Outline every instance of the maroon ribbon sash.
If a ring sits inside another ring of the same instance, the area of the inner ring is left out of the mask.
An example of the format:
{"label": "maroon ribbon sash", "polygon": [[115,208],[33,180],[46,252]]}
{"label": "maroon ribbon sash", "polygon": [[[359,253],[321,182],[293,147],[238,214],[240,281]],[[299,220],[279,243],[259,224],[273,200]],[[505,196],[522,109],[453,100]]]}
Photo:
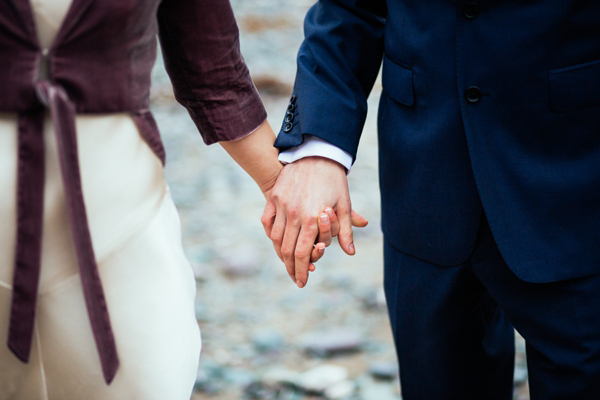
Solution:
{"label": "maroon ribbon sash", "polygon": [[[44,108],[38,110],[19,114],[17,200],[17,240],[13,286],[13,292],[8,339],[8,346],[19,359],[25,362],[29,359],[33,335],[40,269],[43,215],[44,173],[44,155],[43,132]],[[119,365],[115,341],[93,249],[84,203],[78,157],[74,107],[63,89],[46,81],[36,83],[39,100],[50,109],[57,141],[62,178],[64,185],[69,218],[87,310],[99,355],[105,380],[109,384],[113,380]]]}

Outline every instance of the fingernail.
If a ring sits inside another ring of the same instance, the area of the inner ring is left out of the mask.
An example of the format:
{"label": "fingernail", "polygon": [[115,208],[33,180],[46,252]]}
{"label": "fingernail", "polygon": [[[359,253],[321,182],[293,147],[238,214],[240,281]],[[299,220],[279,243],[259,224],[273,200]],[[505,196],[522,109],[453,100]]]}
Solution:
{"label": "fingernail", "polygon": [[320,219],[322,224],[326,224],[327,223],[329,218],[327,214],[322,214],[321,216],[320,214]]}
{"label": "fingernail", "polygon": [[355,248],[353,243],[352,242],[349,246],[350,249],[352,253],[355,253]]}
{"label": "fingernail", "polygon": [[298,280],[297,279],[297,283],[296,281],[298,287],[301,288],[303,288],[304,285],[303,285],[302,281]]}
{"label": "fingernail", "polygon": [[325,249],[324,247],[320,247],[318,250],[320,254],[324,254],[325,250]]}
{"label": "fingernail", "polygon": [[324,210],[327,215],[331,218],[333,215],[333,210],[331,208],[327,208]]}

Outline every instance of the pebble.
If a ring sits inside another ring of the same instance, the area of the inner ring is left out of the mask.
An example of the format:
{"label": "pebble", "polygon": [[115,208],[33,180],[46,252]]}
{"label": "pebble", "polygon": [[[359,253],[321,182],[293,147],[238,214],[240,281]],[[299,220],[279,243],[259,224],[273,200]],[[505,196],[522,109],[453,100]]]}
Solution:
{"label": "pebble", "polygon": [[216,394],[222,391],[225,387],[224,383],[222,379],[224,375],[224,369],[215,364],[211,364],[207,366],[202,367],[198,370],[194,388],[195,391],[206,393],[212,395]]}
{"label": "pebble", "polygon": [[335,330],[337,331],[317,332],[310,333],[303,339],[303,348],[308,354],[319,357],[326,357],[342,353],[350,353],[359,351],[363,345],[364,341],[361,335],[355,331],[351,330]]}
{"label": "pebble", "polygon": [[366,310],[387,310],[385,295],[383,288],[376,289],[370,290],[362,296],[363,304]]}
{"label": "pebble", "polygon": [[269,400],[277,398],[277,392],[271,388],[268,387],[263,383],[259,381],[254,381],[245,387],[243,391],[244,397],[245,399],[258,400]]}
{"label": "pebble", "polygon": [[264,331],[256,333],[252,338],[252,342],[256,350],[262,353],[272,353],[281,351],[285,344],[284,339],[282,334],[277,331],[269,330],[271,331]]}
{"label": "pebble", "polygon": [[528,371],[526,366],[524,365],[518,364],[515,366],[514,373],[514,380],[513,380],[515,385],[521,385],[526,383],[528,378]]}
{"label": "pebble", "polygon": [[195,306],[195,310],[196,320],[200,321],[205,322],[210,320],[210,312],[204,303],[200,302],[201,301],[196,301]]}
{"label": "pebble", "polygon": [[369,378],[367,379],[360,379],[360,389],[358,398],[361,400],[401,400],[401,396],[399,396],[396,392],[395,386],[388,383],[377,382]]}
{"label": "pebble", "polygon": [[323,395],[327,389],[337,384],[345,381],[348,377],[348,371],[344,368],[340,366],[324,364],[316,367],[301,374],[295,383],[297,387],[310,394]]}
{"label": "pebble", "polygon": [[335,275],[330,275],[324,280],[323,284],[333,288],[342,289],[350,289],[355,283],[351,276],[341,275],[333,274]]}
{"label": "pebble", "polygon": [[262,382],[266,385],[270,387],[287,386],[295,386],[298,381],[300,377],[300,373],[293,371],[281,366],[277,366],[270,369],[264,374],[262,378]]}
{"label": "pebble", "polygon": [[249,371],[242,369],[235,368],[237,369],[227,369],[224,376],[225,380],[229,383],[238,386],[246,386],[257,380],[256,379],[255,375]]}
{"label": "pebble", "polygon": [[381,380],[393,380],[398,376],[399,370],[398,366],[396,362],[381,362],[372,364],[369,368],[369,373],[375,378]]}
{"label": "pebble", "polygon": [[204,282],[207,280],[208,276],[209,267],[206,264],[202,263],[192,263],[191,265],[196,281],[200,282]]}
{"label": "pebble", "polygon": [[344,399],[348,398],[354,394],[356,390],[356,384],[352,381],[348,380],[344,380],[331,386],[325,390],[324,394],[327,399]]}
{"label": "pebble", "polygon": [[231,250],[227,255],[222,258],[222,270],[223,274],[230,278],[248,277],[256,274],[259,270],[261,264],[258,252],[247,246],[243,246],[239,248]]}

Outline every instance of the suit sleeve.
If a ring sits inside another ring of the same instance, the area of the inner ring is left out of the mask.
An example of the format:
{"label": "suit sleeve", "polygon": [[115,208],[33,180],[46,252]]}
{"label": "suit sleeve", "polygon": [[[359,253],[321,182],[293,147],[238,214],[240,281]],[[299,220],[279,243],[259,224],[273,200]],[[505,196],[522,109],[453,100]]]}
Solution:
{"label": "suit sleeve", "polygon": [[188,111],[199,130],[206,144],[239,139],[252,132],[266,120],[267,115],[240,51],[239,42],[239,32],[229,0],[163,0],[158,10],[159,36],[166,68],[174,88],[175,97]]}
{"label": "suit sleeve", "polygon": [[367,99],[379,71],[383,55],[383,41],[385,21],[387,9],[385,0],[321,0],[308,11],[304,24],[305,38],[299,50],[297,62],[297,72],[293,95],[275,145],[283,150],[302,144],[304,135],[314,135],[340,148],[355,157],[360,137],[367,113]]}

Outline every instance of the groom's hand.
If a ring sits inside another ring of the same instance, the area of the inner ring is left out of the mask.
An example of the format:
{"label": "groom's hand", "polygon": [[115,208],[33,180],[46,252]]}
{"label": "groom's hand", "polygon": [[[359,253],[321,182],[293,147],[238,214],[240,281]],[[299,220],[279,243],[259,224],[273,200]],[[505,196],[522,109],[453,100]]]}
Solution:
{"label": "groom's hand", "polygon": [[322,157],[307,157],[285,166],[281,172],[270,194],[261,220],[267,235],[273,242],[276,251],[285,264],[289,275],[299,287],[304,287],[307,281],[313,246],[319,234],[318,217],[328,208],[332,209],[339,225],[338,239],[341,247],[348,255],[356,253],[353,242],[351,204],[347,184],[345,168],[336,162]]}

